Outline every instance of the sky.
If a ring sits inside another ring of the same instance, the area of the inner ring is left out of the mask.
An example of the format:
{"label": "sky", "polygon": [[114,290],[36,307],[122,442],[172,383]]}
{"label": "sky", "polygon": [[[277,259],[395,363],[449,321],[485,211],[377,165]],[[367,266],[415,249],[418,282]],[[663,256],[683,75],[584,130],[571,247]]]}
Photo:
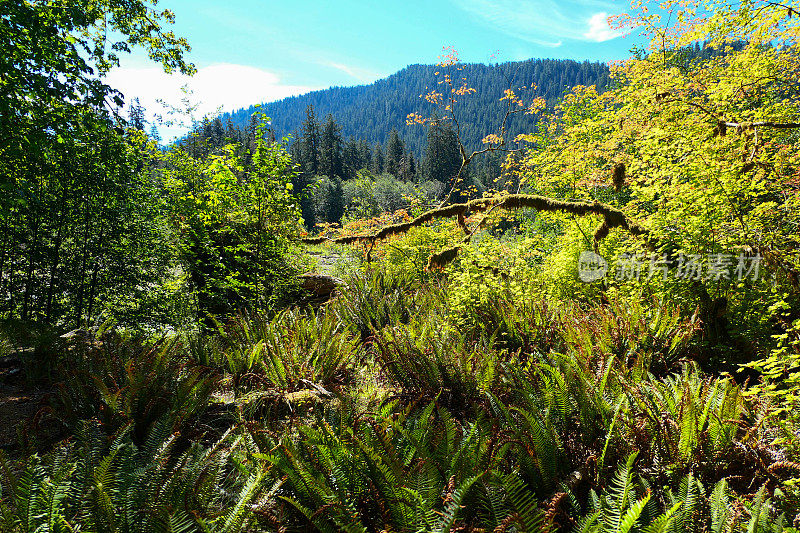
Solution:
{"label": "sky", "polygon": [[[178,108],[185,95],[180,89],[185,85],[192,91],[188,100],[197,106],[196,117],[221,109],[229,111],[323,88],[371,83],[414,63],[436,63],[445,45],[454,47],[463,61],[489,63],[537,58],[554,58],[607,61],[626,58],[635,41],[608,28],[607,16],[624,12],[629,4],[618,0],[420,0],[395,1],[313,0],[161,0],[157,7],[174,11],[177,20],[171,29],[188,40],[192,48],[187,57],[199,70],[192,79],[177,75],[167,75],[140,50],[122,58],[121,66],[110,73],[107,83],[122,91],[128,101],[138,97],[151,116],[157,111],[165,113],[158,99]],[[182,128],[161,126],[162,135],[168,138],[180,133]]]}

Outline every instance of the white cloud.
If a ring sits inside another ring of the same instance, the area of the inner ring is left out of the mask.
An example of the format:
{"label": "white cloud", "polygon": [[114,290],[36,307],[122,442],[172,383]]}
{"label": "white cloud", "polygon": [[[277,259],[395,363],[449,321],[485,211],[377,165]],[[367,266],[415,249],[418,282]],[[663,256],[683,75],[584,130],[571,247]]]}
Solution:
{"label": "white cloud", "polygon": [[602,9],[612,10],[617,7],[612,0],[538,0],[534,1],[516,0],[450,0],[457,6],[488,25],[509,35],[541,46],[555,48],[562,45],[562,39],[587,40],[599,42],[619,37],[622,33],[614,32],[608,27],[606,20],[608,16],[606,12],[597,13],[588,18],[589,32],[585,29],[583,14]]}
{"label": "white cloud", "polygon": [[583,34],[586,39],[597,42],[604,42],[619,37],[624,34],[621,31],[612,29],[608,22],[609,13],[599,12],[591,16],[588,21],[588,31]]}
{"label": "white cloud", "polygon": [[[192,77],[176,74],[168,75],[158,67],[132,68],[122,67],[114,70],[107,76],[106,83],[122,92],[127,103],[138,97],[151,118],[154,112],[164,114],[164,107],[157,103],[159,99],[180,109],[182,99],[186,96],[181,89],[185,85],[191,90],[190,102],[198,105],[193,117],[198,119],[219,109],[230,111],[260,103],[274,101],[289,96],[301,94],[314,89],[314,87],[283,84],[279,76],[273,72],[245,65],[229,64],[216,64],[198,69],[197,73]],[[186,132],[185,127],[159,127],[163,137],[167,140]]]}

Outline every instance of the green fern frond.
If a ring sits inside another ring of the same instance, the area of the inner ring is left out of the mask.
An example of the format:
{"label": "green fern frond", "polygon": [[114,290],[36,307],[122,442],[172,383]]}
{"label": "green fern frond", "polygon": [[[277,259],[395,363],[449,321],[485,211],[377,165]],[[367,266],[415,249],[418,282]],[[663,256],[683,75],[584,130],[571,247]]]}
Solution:
{"label": "green fern frond", "polygon": [[606,503],[603,507],[603,512],[602,516],[604,525],[606,530],[617,533],[621,530],[623,518],[625,517],[633,495],[633,486],[632,479],[633,475],[632,468],[638,452],[634,452],[628,458],[625,464],[621,465],[612,480],[608,489],[608,493],[605,497]]}
{"label": "green fern frond", "polygon": [[730,507],[729,490],[726,480],[722,478],[715,486],[712,492],[709,504],[711,520],[711,529],[712,533],[724,533],[728,530],[730,518],[732,513]]}
{"label": "green fern frond", "polygon": [[666,511],[654,519],[648,526],[643,529],[643,533],[667,533],[672,529],[676,514],[681,506],[681,502],[676,503]]}
{"label": "green fern frond", "polygon": [[637,523],[646,505],[649,501],[651,497],[651,493],[647,493],[644,497],[630,505],[625,513],[620,520],[618,529],[613,531],[613,533],[629,533]]}
{"label": "green fern frond", "polygon": [[442,513],[441,519],[435,528],[433,529],[434,533],[447,533],[451,531],[454,525],[460,510],[462,509],[462,503],[471,488],[484,474],[479,474],[464,481],[454,490]]}

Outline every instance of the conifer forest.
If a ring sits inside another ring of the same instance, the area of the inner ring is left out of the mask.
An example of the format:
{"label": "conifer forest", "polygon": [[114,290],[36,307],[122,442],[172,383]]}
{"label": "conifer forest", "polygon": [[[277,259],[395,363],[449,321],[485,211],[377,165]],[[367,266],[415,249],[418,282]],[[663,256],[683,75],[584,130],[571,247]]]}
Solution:
{"label": "conifer forest", "polygon": [[[163,75],[192,79],[194,34],[178,32],[184,13],[152,0],[0,0],[0,533],[368,532],[787,533],[800,531],[800,4],[795,0],[637,0],[602,19],[603,36],[630,35],[629,50],[613,60],[532,59],[484,62],[462,59],[457,43],[371,83],[320,89],[198,116],[189,104],[172,106],[186,128],[170,139],[151,106],[108,80],[135,50]],[[495,13],[510,2],[476,3]]]}

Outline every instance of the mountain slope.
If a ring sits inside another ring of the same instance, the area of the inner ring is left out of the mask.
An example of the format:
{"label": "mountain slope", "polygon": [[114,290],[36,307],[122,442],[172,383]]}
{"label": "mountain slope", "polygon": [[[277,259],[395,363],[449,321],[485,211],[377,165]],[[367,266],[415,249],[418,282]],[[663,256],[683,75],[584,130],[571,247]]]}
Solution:
{"label": "mountain slope", "polygon": [[[405,125],[408,113],[430,114],[432,107],[419,96],[436,86],[437,78],[435,73],[441,69],[434,65],[411,65],[392,75],[368,85],[348,87],[332,87],[262,105],[261,110],[271,117],[273,127],[279,136],[297,133],[302,123],[307,105],[312,104],[320,121],[330,112],[341,127],[344,138],[352,137],[385,144],[391,130],[396,128],[409,149],[420,155],[424,147],[425,133],[424,128]],[[477,92],[459,102],[459,118],[462,123],[462,138],[468,146],[477,146],[482,138],[495,129],[504,112],[504,104],[498,100],[513,78],[516,87],[537,84],[537,94],[546,97],[550,105],[570,86],[596,84],[600,89],[608,84],[608,69],[606,64],[565,60],[536,59],[527,61],[488,65],[484,64],[464,64],[461,73]],[[509,130],[512,135],[529,130],[534,123],[534,118],[520,114],[512,117],[509,123]],[[223,123],[229,119],[236,126],[246,126],[255,108],[251,107],[221,116]]]}

